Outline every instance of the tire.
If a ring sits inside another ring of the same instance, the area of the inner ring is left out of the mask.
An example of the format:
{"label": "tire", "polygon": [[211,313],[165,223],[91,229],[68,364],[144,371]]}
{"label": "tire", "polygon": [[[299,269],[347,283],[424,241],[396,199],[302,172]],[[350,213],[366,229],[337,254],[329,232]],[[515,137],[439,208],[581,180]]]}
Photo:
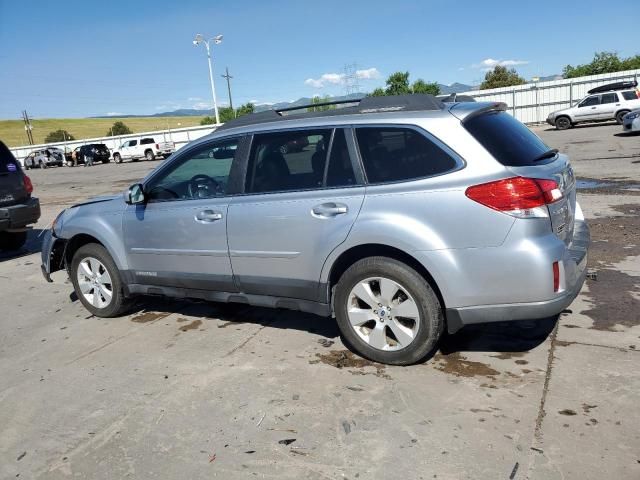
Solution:
{"label": "tire", "polygon": [[[72,260],[70,275],[76,294],[85,308],[95,316],[107,318],[121,315],[128,307],[128,303],[124,295],[123,286],[120,273],[108,252],[102,245],[91,243],[79,248],[75,253]],[[101,285],[102,290],[96,288],[96,284],[88,274],[96,275],[93,279],[99,283],[101,276],[104,281]],[[111,293],[111,300],[104,292]],[[80,278],[83,278],[83,286],[80,285]],[[108,275],[105,278],[105,271]]]}
{"label": "tire", "polygon": [[[334,306],[337,323],[348,345],[360,355],[376,362],[394,365],[406,365],[413,364],[422,360],[435,349],[444,329],[444,317],[441,304],[430,284],[416,271],[402,262],[386,257],[369,257],[355,263],[345,271],[335,287]],[[415,315],[415,320],[397,315],[400,311],[400,305],[406,305],[402,313]],[[356,290],[372,292],[365,302],[361,295],[353,295]],[[348,313],[351,308],[352,318],[362,322],[353,327]],[[382,298],[382,288],[392,293],[390,298]],[[361,290],[364,284],[369,286],[368,290]]]}
{"label": "tire", "polygon": [[47,168],[46,164],[44,162],[40,161],[39,163],[39,167],[40,169],[44,169]]}
{"label": "tire", "polygon": [[147,150],[145,153],[145,159],[148,161],[152,161],[156,158],[151,150]]}
{"label": "tire", "polygon": [[118,163],[122,163],[122,159],[119,153],[115,153],[113,156],[115,162]]}
{"label": "tire", "polygon": [[623,110],[621,111],[616,113],[615,119],[617,123],[617,124],[621,125],[623,122],[623,118],[628,112],[629,114],[629,110]]}
{"label": "tire", "polygon": [[30,169],[29,165],[25,162],[24,164],[24,168],[25,170],[29,170]]}
{"label": "tire", "polygon": [[279,149],[280,153],[284,155],[285,154],[289,153],[289,149],[288,145],[284,144],[286,145],[282,145]]}
{"label": "tire", "polygon": [[569,117],[563,116],[559,116],[555,121],[555,125],[557,130],[564,130],[568,129],[572,127],[572,123]]}
{"label": "tire", "polygon": [[28,233],[25,231],[23,232],[0,232],[0,250],[5,251],[13,251],[18,250],[23,247],[26,242]]}

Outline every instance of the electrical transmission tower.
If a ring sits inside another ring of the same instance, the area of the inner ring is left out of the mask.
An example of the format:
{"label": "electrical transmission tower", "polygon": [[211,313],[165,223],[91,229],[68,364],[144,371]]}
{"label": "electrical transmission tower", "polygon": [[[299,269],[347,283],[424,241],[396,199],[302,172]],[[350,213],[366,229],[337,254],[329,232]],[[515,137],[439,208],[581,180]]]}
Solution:
{"label": "electrical transmission tower", "polygon": [[360,86],[358,77],[357,72],[358,67],[355,62],[351,64],[346,64],[344,67],[344,83],[345,95],[350,95],[356,93],[360,93]]}

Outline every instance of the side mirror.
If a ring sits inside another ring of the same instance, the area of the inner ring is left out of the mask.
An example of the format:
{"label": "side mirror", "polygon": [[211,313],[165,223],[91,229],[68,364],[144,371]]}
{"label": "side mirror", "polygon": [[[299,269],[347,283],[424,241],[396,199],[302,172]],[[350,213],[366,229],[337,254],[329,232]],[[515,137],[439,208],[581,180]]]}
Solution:
{"label": "side mirror", "polygon": [[142,184],[134,184],[129,187],[127,191],[124,192],[124,199],[126,203],[131,205],[142,204],[146,202],[146,197],[143,188]]}

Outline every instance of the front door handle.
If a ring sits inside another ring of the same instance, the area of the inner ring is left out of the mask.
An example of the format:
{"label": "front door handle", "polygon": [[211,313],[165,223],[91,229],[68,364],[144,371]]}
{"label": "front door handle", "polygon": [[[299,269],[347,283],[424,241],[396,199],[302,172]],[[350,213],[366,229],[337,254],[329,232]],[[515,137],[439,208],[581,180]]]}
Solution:
{"label": "front door handle", "polygon": [[210,223],[222,219],[223,215],[219,212],[214,211],[209,209],[198,212],[195,216],[195,221],[202,223]]}
{"label": "front door handle", "polygon": [[348,209],[347,205],[340,203],[329,202],[318,205],[312,208],[312,214],[315,216],[324,218],[328,217],[332,217],[348,213]]}

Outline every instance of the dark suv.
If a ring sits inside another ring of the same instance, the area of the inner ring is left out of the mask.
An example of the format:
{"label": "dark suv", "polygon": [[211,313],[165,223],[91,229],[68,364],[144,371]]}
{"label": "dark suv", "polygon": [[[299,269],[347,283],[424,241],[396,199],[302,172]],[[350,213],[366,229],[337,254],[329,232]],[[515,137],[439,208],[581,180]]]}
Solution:
{"label": "dark suv", "polygon": [[77,153],[77,164],[85,163],[87,154],[91,153],[95,162],[110,163],[110,152],[108,148],[105,144],[88,144],[80,147]]}
{"label": "dark suv", "polygon": [[4,143],[0,142],[0,250],[17,250],[27,241],[27,226],[38,221],[40,214],[39,200],[31,195],[33,188],[30,178],[23,172],[19,163]]}

